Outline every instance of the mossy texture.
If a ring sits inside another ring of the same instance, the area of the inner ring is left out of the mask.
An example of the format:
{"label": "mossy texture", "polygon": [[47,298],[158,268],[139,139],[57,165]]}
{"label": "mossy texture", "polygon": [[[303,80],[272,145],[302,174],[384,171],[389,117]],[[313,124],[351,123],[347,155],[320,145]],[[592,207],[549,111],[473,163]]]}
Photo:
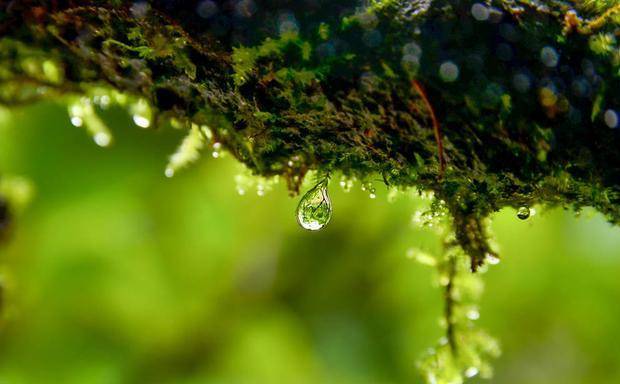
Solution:
{"label": "mossy texture", "polygon": [[619,7],[615,1],[490,1],[442,0],[168,1],[135,2],[22,0],[0,4],[0,101],[10,106],[42,99],[87,94],[96,87],[116,90],[148,101],[158,122],[171,118],[187,127],[207,125],[214,139],[259,176],[283,175],[292,191],[297,193],[305,172],[316,169],[323,174],[338,172],[365,180],[378,175],[390,186],[431,190],[452,214],[457,241],[471,258],[474,270],[493,252],[487,241],[484,218],[505,206],[558,205],[575,208],[594,206],[614,224],[620,223],[620,130],[613,129],[618,125],[620,52],[617,42]]}

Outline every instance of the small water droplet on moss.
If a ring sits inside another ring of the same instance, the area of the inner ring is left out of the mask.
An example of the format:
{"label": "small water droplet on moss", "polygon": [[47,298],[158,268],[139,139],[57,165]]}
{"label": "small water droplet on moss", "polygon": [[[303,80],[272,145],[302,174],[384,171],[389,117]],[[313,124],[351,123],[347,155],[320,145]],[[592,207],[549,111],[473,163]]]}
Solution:
{"label": "small water droplet on moss", "polygon": [[95,134],[93,139],[98,146],[102,147],[106,147],[110,145],[112,139],[110,135],[104,132],[100,132]]}
{"label": "small water droplet on moss", "polygon": [[526,220],[531,216],[531,212],[529,208],[525,206],[521,206],[517,211],[517,217],[521,220]]}
{"label": "small water droplet on moss", "polygon": [[495,265],[499,264],[501,260],[495,255],[491,253],[486,253],[485,257],[485,261],[489,264],[491,265]]}
{"label": "small water droplet on moss", "polygon": [[134,123],[134,124],[142,128],[148,128],[150,125],[150,121],[147,117],[140,115],[136,114],[132,116]]}
{"label": "small water droplet on moss", "polygon": [[479,373],[479,369],[475,367],[472,366],[472,367],[467,368],[464,373],[465,377],[470,378],[474,377],[475,376]]}

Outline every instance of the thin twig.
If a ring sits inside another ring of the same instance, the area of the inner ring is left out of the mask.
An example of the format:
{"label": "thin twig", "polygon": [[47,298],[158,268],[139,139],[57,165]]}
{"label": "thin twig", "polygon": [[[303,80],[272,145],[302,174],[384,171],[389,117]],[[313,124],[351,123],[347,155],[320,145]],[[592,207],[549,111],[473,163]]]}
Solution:
{"label": "thin twig", "polygon": [[449,254],[447,255],[448,271],[448,282],[445,288],[444,295],[445,293],[445,304],[444,313],[446,324],[446,336],[451,350],[454,355],[458,354],[456,341],[453,315],[453,311],[455,303],[454,298],[454,281],[456,274],[456,258],[454,255],[450,255],[447,249],[444,251]]}
{"label": "thin twig", "polygon": [[443,144],[441,129],[437,118],[434,110],[422,85],[417,79],[412,80],[412,85],[420,96],[425,104],[430,114],[433,126],[434,134],[438,149],[438,154],[440,165],[440,178],[443,178],[445,171],[446,161],[445,163]]}

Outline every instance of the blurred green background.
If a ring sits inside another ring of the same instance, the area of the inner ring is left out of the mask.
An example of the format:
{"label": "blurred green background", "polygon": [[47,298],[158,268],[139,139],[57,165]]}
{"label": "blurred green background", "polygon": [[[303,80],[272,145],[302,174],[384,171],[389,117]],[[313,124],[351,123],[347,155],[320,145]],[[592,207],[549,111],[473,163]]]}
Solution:
{"label": "blurred green background", "polygon": [[[330,188],[335,212],[328,229],[314,234],[299,229],[293,216],[297,200],[289,198],[283,184],[264,197],[236,194],[234,177],[240,170],[232,158],[214,159],[209,156],[171,180],[162,176],[167,159],[182,138],[182,132],[169,129],[154,132],[136,128],[122,111],[109,111],[105,116],[116,137],[112,148],[98,148],[83,130],[70,125],[64,107],[47,104],[18,110],[0,120],[0,174],[26,175],[36,187],[36,197],[19,219],[11,241],[0,248],[0,273],[5,288],[0,341],[0,383],[420,383],[415,362],[440,336],[441,293],[433,283],[433,271],[406,257],[408,247],[436,250],[438,238],[413,227],[410,220],[418,201],[403,196],[390,204],[381,188],[375,201],[358,188],[346,195],[336,184]],[[558,209],[540,213],[523,223],[509,209],[495,216],[493,225],[504,260],[484,275],[487,287],[481,309],[480,324],[501,341],[503,355],[496,363],[495,383],[620,383],[620,229],[610,227],[600,216],[586,212],[580,218]]]}

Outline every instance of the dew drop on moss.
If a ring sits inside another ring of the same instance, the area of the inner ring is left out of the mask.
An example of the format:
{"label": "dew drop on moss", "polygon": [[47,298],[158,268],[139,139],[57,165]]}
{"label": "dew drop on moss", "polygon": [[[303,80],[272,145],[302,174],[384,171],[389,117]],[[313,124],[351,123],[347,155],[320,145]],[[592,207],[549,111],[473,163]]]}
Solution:
{"label": "dew drop on moss", "polygon": [[70,119],[72,125],[76,127],[80,127],[83,125],[83,121],[81,117],[77,116],[72,116]]}
{"label": "dew drop on moss", "polygon": [[500,259],[494,254],[490,253],[486,253],[485,258],[485,260],[488,264],[492,265],[496,265],[500,263]]}
{"label": "dew drop on moss", "polygon": [[213,148],[212,157],[217,159],[218,158],[220,157],[221,153],[220,151],[222,147],[222,144],[218,142],[216,142],[213,144]]}
{"label": "dew drop on moss", "polygon": [[134,114],[132,117],[134,124],[142,128],[149,128],[151,123],[149,119],[145,116],[137,114]]}
{"label": "dew drop on moss", "polygon": [[517,211],[517,217],[521,220],[526,220],[531,216],[531,212],[529,208],[525,206],[521,206]]}
{"label": "dew drop on moss", "polygon": [[303,196],[298,205],[296,213],[298,222],[302,228],[312,231],[316,231],[325,227],[330,221],[332,214],[332,207],[330,199],[328,195],[327,187],[328,181],[326,179],[320,182]]}
{"label": "dew drop on moss", "polygon": [[478,368],[472,366],[472,367],[467,368],[464,373],[465,377],[468,378],[472,378],[476,376],[479,372]]}
{"label": "dew drop on moss", "polygon": [[106,147],[110,145],[112,138],[108,133],[104,132],[99,132],[95,134],[93,138],[96,144],[101,147]]}

